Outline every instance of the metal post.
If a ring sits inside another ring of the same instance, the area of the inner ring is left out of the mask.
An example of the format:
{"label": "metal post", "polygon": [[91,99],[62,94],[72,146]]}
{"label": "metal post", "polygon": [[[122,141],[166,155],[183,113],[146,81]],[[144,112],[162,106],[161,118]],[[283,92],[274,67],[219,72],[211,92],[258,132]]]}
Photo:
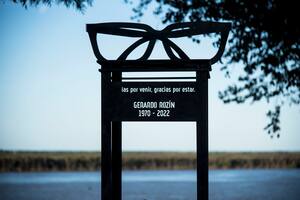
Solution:
{"label": "metal post", "polygon": [[197,135],[197,190],[197,200],[208,200],[209,189],[208,186],[208,130],[208,76],[208,72],[197,72],[196,77],[197,75],[197,88],[199,92],[200,103],[199,108],[200,106],[199,113],[199,118],[197,122],[197,129],[196,127]]}
{"label": "metal post", "polygon": [[[113,187],[112,192],[113,200],[121,200],[122,198],[122,122],[120,121],[115,121],[113,122],[112,123],[112,189]],[[121,73],[117,72],[113,72],[112,75],[112,81],[121,81],[122,76]]]}
{"label": "metal post", "polygon": [[102,97],[101,99],[102,103],[101,122],[102,120],[101,133],[101,192],[102,200],[112,200],[111,196],[112,192],[112,170],[111,145],[111,123],[110,121],[106,119],[106,116],[109,111],[104,108],[107,108],[107,103],[106,94],[108,90],[107,89],[108,83],[110,80],[110,73],[102,73],[101,79]]}

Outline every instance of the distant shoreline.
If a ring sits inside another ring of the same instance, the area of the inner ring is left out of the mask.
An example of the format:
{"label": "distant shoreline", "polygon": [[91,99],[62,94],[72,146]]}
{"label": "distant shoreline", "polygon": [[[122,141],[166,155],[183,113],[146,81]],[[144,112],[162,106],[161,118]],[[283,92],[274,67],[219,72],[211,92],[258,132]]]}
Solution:
{"label": "distant shoreline", "polygon": [[[0,151],[0,172],[27,172],[50,171],[98,171],[101,167],[101,152],[48,152]],[[213,152],[209,154],[209,169],[252,169],[261,168],[265,169],[274,168],[300,168],[300,152],[245,152],[241,153],[235,152]],[[196,154],[191,152],[123,152],[123,170],[162,170],[195,169],[197,161],[196,158]]]}

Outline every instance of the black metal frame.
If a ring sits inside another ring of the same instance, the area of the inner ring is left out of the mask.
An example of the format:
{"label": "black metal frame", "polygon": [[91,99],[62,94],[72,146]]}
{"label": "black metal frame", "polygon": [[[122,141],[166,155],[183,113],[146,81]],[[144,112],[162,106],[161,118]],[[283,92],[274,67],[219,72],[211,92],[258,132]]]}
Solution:
{"label": "black metal frame", "polygon": [[[196,131],[197,143],[197,200],[208,200],[208,87],[209,71],[211,71],[211,65],[217,62],[220,58],[224,51],[230,28],[230,23],[204,22],[188,23],[183,23],[171,24],[161,31],[155,30],[148,25],[135,23],[110,23],[88,24],[87,27],[93,50],[98,62],[102,67],[99,71],[101,71],[102,109],[102,121],[101,134],[102,154],[101,158],[102,168],[101,184],[102,190],[102,200],[122,200],[122,138],[122,121],[127,121],[127,119],[115,120],[109,117],[111,114],[111,98],[112,92],[110,86],[116,83],[123,83],[124,80],[137,79],[163,79],[158,77],[122,78],[122,72],[176,71],[192,71],[196,72],[196,77],[166,77],[174,79],[196,79],[195,88],[200,95],[194,98],[197,103],[198,115],[185,119],[184,116],[177,119],[176,116],[170,121],[196,121],[197,125]],[[173,38],[203,34],[208,34],[211,33],[221,33],[220,46],[215,56],[210,59],[196,59],[192,60],[174,43],[168,38]],[[103,57],[98,48],[97,37],[98,33],[140,38],[123,52],[117,60],[108,60]],[[171,60],[148,60],[149,57],[154,47],[156,39],[162,41],[165,51]],[[137,47],[145,42],[149,42],[148,46],[142,57],[136,60],[126,60],[129,54]],[[156,118],[150,120],[159,121]],[[174,50],[178,56],[174,55]],[[176,82],[179,84],[185,82]],[[118,116],[118,113],[113,114]]]}

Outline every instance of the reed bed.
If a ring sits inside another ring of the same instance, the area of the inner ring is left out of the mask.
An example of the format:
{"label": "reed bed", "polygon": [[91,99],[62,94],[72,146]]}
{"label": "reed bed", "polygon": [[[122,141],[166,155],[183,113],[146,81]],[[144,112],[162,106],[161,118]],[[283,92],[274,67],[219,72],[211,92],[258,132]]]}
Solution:
{"label": "reed bed", "polygon": [[[101,167],[101,152],[24,152],[0,151],[0,172],[24,172],[47,171],[98,171]],[[209,169],[232,169],[281,168],[300,168],[300,152],[258,152],[252,153],[246,152],[242,153],[222,152],[213,152],[209,154]],[[167,170],[190,169],[195,169],[197,164],[196,154],[193,152],[124,152],[122,161],[124,170]]]}

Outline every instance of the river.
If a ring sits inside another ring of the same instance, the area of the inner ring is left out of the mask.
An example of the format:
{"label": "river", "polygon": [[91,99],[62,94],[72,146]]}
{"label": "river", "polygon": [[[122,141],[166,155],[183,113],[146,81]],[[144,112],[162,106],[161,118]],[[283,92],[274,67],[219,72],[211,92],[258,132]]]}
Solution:
{"label": "river", "polygon": [[[100,188],[100,178],[101,174],[97,172],[39,172],[35,173],[0,173],[0,199],[5,200],[99,200],[101,191]],[[268,170],[258,169],[252,170],[210,170],[209,177],[209,200],[300,200],[300,170],[290,170],[274,169]],[[186,170],[168,171],[123,171],[123,200],[192,200],[196,199],[196,175],[195,171]]]}

